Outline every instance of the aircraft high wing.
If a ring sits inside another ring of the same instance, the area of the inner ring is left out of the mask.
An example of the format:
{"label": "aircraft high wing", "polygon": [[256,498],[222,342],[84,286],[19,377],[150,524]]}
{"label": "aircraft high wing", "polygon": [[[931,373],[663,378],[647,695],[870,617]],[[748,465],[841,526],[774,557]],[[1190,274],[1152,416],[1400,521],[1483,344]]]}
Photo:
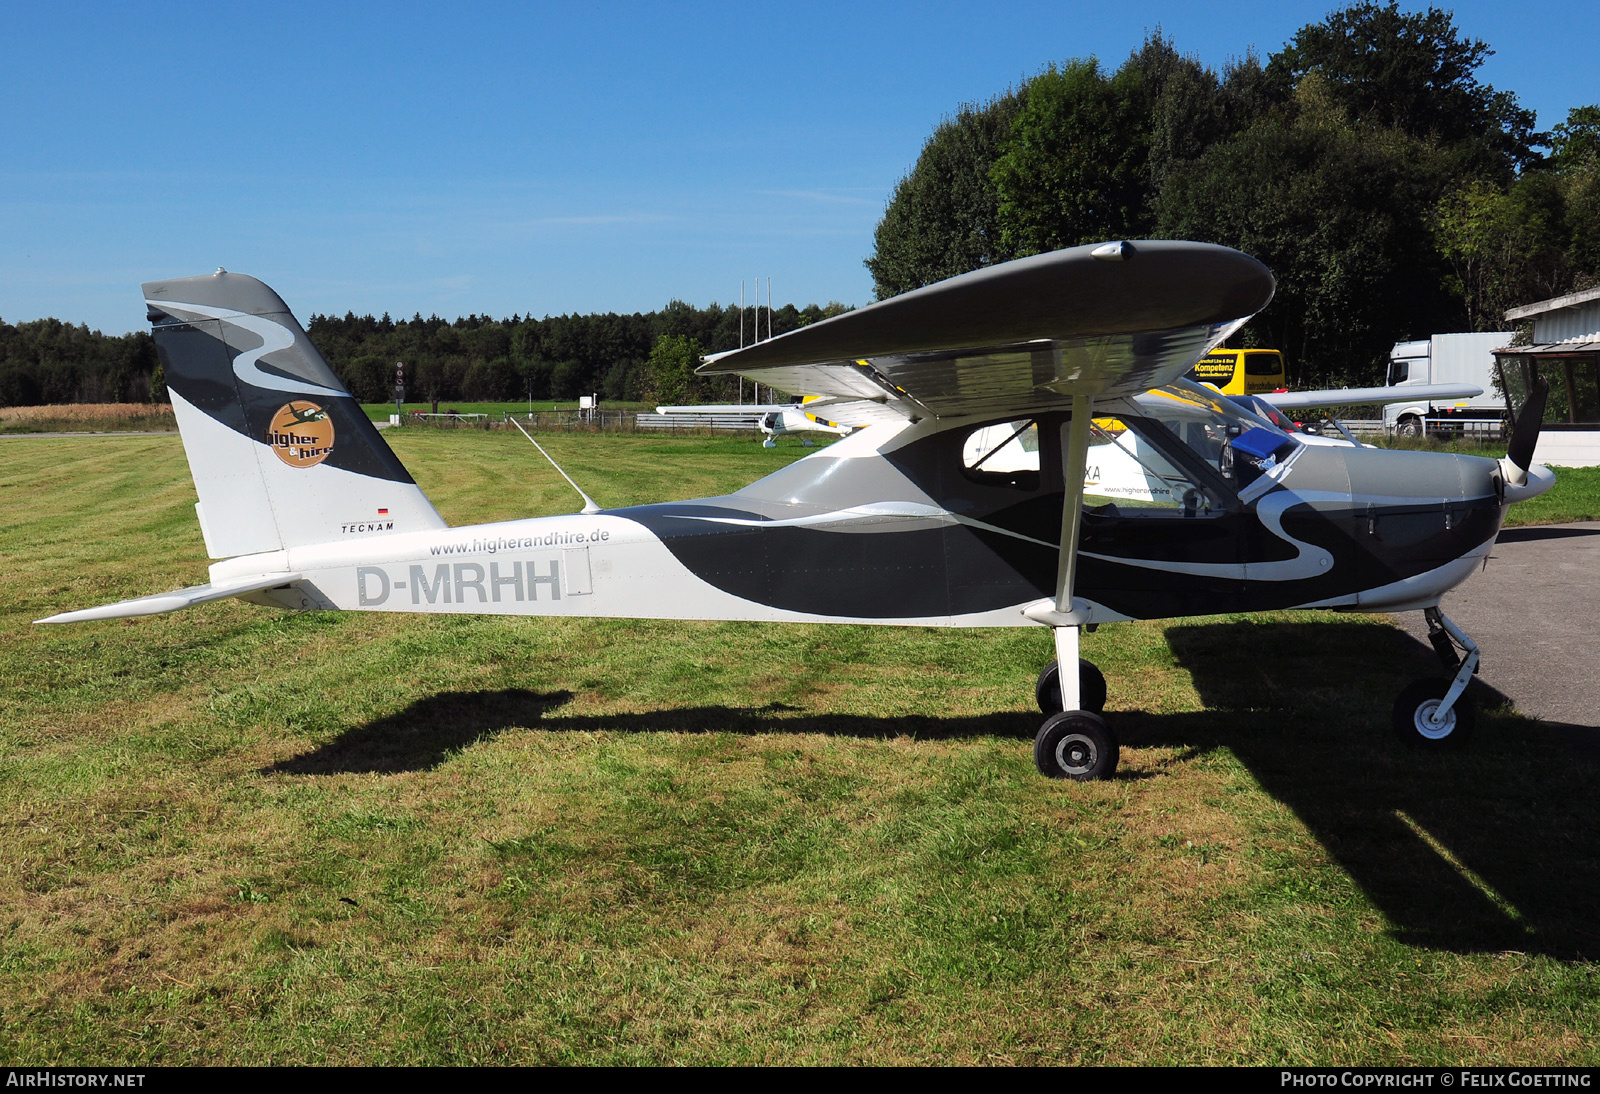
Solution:
{"label": "aircraft high wing", "polygon": [[[1479,661],[1476,646],[1438,608],[1441,596],[1471,573],[1492,547],[1508,504],[1546,490],[1554,478],[1531,462],[1543,395],[1530,398],[1506,459],[1312,445],[1181,375],[1272,298],[1273,276],[1255,259],[1207,244],[1148,241],[1073,248],[976,271],[708,360],[702,372],[736,372],[790,393],[817,396],[806,408],[842,425],[867,427],[728,496],[448,528],[273,291],[256,280],[228,272],[144,285],[152,325],[199,498],[197,516],[213,563],[209,585],[41,620],[59,623],[163,612],[227,596],[296,609],[1054,628],[1056,656],[1035,685],[1044,720],[1033,749],[1041,773],[1073,779],[1110,777],[1119,759],[1099,671],[1078,657],[1078,628],[1100,622],[1300,607],[1375,611],[1424,610],[1448,675],[1407,688],[1395,705],[1396,730],[1423,747],[1458,745],[1473,725],[1464,689]],[[1121,495],[1086,488],[1092,458],[1119,459],[1143,486]]]}
{"label": "aircraft high wing", "polygon": [[1312,409],[1331,406],[1370,405],[1395,402],[1398,396],[1430,401],[1442,401],[1474,398],[1482,394],[1482,387],[1465,384],[1412,385],[1400,391],[1392,387],[1376,387],[1274,392],[1254,396],[1282,410]]}

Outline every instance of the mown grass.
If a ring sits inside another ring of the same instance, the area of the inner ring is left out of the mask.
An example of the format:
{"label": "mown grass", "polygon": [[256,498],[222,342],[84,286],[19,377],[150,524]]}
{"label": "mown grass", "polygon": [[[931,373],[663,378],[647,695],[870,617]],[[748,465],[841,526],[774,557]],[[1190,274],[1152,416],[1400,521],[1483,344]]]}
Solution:
{"label": "mown grass", "polygon": [[1600,467],[1555,468],[1556,484],[1548,493],[1510,507],[1507,513],[1506,524],[1511,526],[1600,520]]}
{"label": "mown grass", "polygon": [[[1595,762],[1505,709],[1488,713],[1470,752],[1422,757],[1389,742],[1387,704],[1432,656],[1386,622],[1318,613],[1101,627],[1084,645],[1108,676],[1124,766],[1112,783],[1059,785],[1032,771],[1031,677],[1049,653],[1044,632],[275,613],[231,601],[165,617],[47,629],[26,622],[50,612],[205,580],[183,452],[176,436],[0,441],[0,1058],[9,1063],[1241,1062],[1594,1064],[1599,1023]],[[546,447],[604,505],[720,493],[800,453],[739,440],[553,435]],[[391,439],[449,521],[460,523],[575,509],[570,489],[515,435],[410,431]]]}

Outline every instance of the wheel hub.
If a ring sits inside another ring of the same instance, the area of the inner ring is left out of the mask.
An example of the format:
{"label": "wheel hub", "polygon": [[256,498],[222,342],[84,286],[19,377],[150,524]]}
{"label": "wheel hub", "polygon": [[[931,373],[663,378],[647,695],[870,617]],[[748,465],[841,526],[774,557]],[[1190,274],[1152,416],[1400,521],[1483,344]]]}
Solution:
{"label": "wheel hub", "polygon": [[1092,769],[1097,759],[1097,750],[1094,742],[1086,735],[1074,733],[1063,737],[1057,744],[1055,750],[1055,759],[1060,768],[1071,775],[1081,775]]}
{"label": "wheel hub", "polygon": [[1441,720],[1434,721],[1442,700],[1430,700],[1420,705],[1417,709],[1415,717],[1415,725],[1418,733],[1429,740],[1439,740],[1448,736],[1455,730],[1456,720],[1454,708],[1446,713]]}

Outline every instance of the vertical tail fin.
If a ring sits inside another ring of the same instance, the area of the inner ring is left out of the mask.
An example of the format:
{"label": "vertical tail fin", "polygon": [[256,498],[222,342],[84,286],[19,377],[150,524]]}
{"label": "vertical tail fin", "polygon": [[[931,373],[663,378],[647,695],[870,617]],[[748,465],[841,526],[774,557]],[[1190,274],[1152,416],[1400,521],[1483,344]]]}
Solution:
{"label": "vertical tail fin", "polygon": [[213,275],[147,283],[143,287],[152,330],[199,498],[197,509],[208,552],[214,559],[272,551],[356,536],[442,528],[446,525],[274,291],[253,277],[220,271]]}

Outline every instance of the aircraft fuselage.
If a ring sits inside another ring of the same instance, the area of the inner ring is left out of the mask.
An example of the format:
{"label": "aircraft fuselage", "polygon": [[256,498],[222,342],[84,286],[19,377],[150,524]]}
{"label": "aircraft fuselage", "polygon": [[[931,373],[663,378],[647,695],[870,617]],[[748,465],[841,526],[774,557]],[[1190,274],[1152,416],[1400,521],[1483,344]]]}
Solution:
{"label": "aircraft fuselage", "polygon": [[[573,515],[410,532],[354,523],[340,541],[227,560],[212,567],[213,581],[276,569],[305,575],[294,589],[252,594],[252,599],[286,606],[420,612],[851,622],[909,625],[1026,626],[1022,608],[1052,595],[1058,563],[1063,491],[1058,454],[1060,415],[1037,419],[1038,470],[972,471],[961,456],[972,426],[875,427],[813,454],[731,495]],[[1495,461],[1468,456],[1302,445],[1280,467],[1241,490],[1198,458],[1183,468],[1205,504],[1086,501],[1076,591],[1092,622],[1304,607],[1391,610],[1429,605],[1469,575],[1493,542],[1506,510]],[[1172,451],[1170,469],[1188,457]]]}

